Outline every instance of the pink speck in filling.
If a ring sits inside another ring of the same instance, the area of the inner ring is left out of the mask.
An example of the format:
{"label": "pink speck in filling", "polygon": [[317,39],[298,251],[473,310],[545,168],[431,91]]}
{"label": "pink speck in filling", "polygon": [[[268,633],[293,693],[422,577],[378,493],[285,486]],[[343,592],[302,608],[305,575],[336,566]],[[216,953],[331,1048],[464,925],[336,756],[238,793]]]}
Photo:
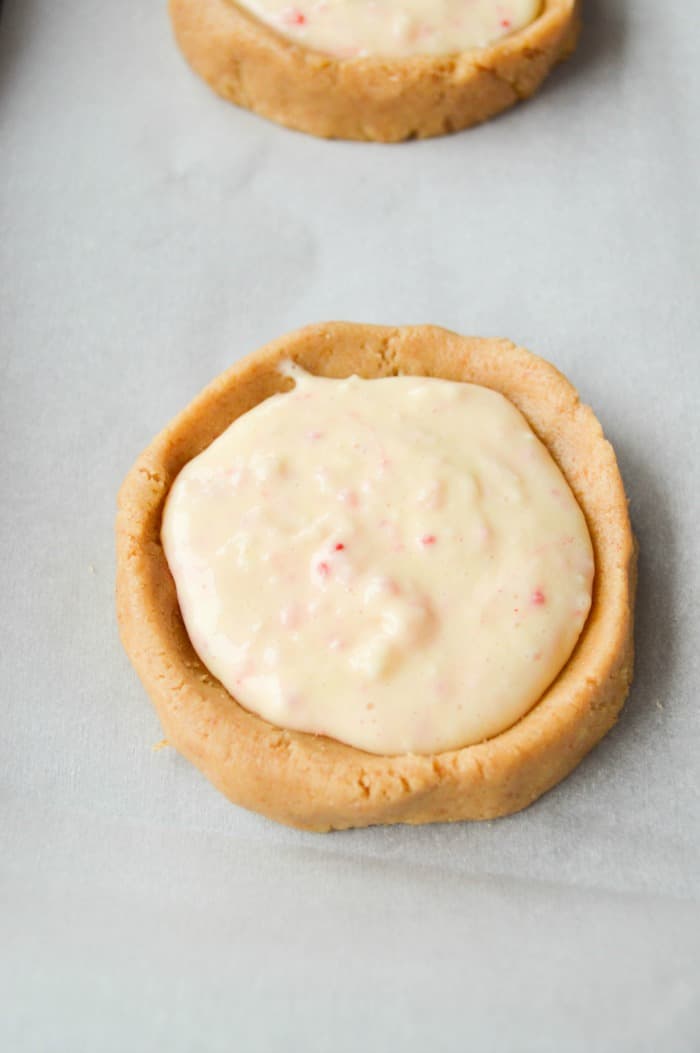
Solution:
{"label": "pink speck in filling", "polygon": [[336,543],[334,547],[335,551],[342,551],[345,549],[345,545],[343,543],[339,542],[337,543]]}
{"label": "pink speck in filling", "polygon": [[544,592],[539,588],[532,591],[531,598],[531,602],[533,606],[543,606],[546,602],[546,598]]}
{"label": "pink speck in filling", "polygon": [[502,17],[500,20],[500,26],[505,29],[510,28],[512,24],[511,19],[507,17]]}
{"label": "pink speck in filling", "polygon": [[308,20],[306,15],[296,8],[291,8],[283,13],[283,21],[288,25],[292,25],[301,26],[306,24]]}
{"label": "pink speck in filling", "polygon": [[329,564],[325,561],[320,561],[317,566],[318,571],[321,576],[325,577],[330,574],[330,568]]}
{"label": "pink speck in filling", "polygon": [[307,433],[307,438],[312,441],[317,440],[323,437],[323,433],[321,431],[313,430]]}
{"label": "pink speck in filling", "polygon": [[360,502],[357,493],[352,490],[342,490],[338,492],[338,499],[352,508],[356,508]]}
{"label": "pink speck in filling", "polygon": [[291,604],[282,608],[279,615],[281,624],[286,628],[293,630],[299,628],[302,618],[300,608],[295,604]]}
{"label": "pink speck in filling", "polygon": [[430,546],[436,544],[437,540],[436,536],[433,534],[424,534],[420,539],[420,543],[424,546]]}

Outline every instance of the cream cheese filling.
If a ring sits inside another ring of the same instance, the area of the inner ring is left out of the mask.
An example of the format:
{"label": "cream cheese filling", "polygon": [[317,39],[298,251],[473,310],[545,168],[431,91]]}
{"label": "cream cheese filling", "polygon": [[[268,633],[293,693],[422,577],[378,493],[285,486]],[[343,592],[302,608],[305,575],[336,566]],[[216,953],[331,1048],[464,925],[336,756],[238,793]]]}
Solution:
{"label": "cream cheese filling", "polygon": [[488,46],[533,22],[541,11],[543,0],[379,0],[245,0],[240,5],[280,33],[297,43],[342,58],[373,55],[398,57],[420,54],[447,54]]}
{"label": "cream cheese filling", "polygon": [[268,399],[237,420],[177,476],[167,500],[161,535],[188,633],[201,660],[241,704],[277,726],[325,735],[376,754],[433,753],[482,741],[511,726],[533,706],[568,661],[590,609],[594,568],[592,548],[584,517],[559,468],[517,409],[504,396],[480,386],[418,377],[322,379],[290,366],[295,389]]}

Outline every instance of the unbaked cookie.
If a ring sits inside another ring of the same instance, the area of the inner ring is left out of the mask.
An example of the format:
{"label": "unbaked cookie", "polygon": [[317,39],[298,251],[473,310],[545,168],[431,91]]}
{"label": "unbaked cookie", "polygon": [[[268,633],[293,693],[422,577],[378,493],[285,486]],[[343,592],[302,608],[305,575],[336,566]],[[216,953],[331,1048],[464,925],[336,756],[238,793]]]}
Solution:
{"label": "unbaked cookie", "polygon": [[[574,389],[551,365],[506,341],[466,338],[429,326],[394,328],[332,323],[308,327],[268,345],[218,378],[152,442],[126,478],[120,494],[117,527],[118,572],[117,599],[122,640],[159,713],[169,742],[199,767],[232,801],[291,825],[316,831],[384,823],[490,818],[522,809],[571,771],[614,722],[626,696],[632,673],[632,618],[635,552],[623,487],[612,450],[591,410],[580,403]],[[313,374],[326,377],[416,375],[475,383],[504,394],[519,410],[553,456],[584,513],[594,552],[595,576],[591,611],[570,660],[536,705],[509,729],[477,744],[430,755],[368,753],[330,738],[277,727],[244,709],[202,665],[187,635],[160,538],[164,504],[177,474],[239,416],[293,383],[279,368],[288,359]]]}
{"label": "unbaked cookie", "polygon": [[304,39],[323,42],[325,37],[306,33],[308,16],[292,4],[277,11],[274,4],[268,23],[231,0],[170,0],[170,12],[177,42],[192,68],[221,96],[281,124],[322,137],[390,142],[438,135],[463,129],[485,120],[534,93],[552,67],[574,50],[579,30],[579,0],[544,0],[533,7],[537,17],[520,28],[514,28],[503,4],[493,6],[506,34],[482,46],[459,50],[466,38],[456,36],[454,52],[420,51],[424,47],[438,47],[444,36],[417,20],[402,37],[416,40],[387,54],[358,47],[334,54],[305,45]]}

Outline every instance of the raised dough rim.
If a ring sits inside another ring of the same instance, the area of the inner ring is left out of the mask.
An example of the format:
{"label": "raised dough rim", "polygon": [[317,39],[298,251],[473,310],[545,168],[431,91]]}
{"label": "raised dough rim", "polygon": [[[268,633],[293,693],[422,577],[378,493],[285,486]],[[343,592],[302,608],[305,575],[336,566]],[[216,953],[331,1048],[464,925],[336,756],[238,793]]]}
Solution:
{"label": "raised dough rim", "polygon": [[[327,829],[373,823],[492,817],[521,809],[566,775],[613,724],[627,692],[632,670],[632,617],[635,553],[625,497],[614,454],[590,408],[581,404],[573,387],[553,366],[507,341],[463,337],[429,325],[399,328],[332,323],[307,327],[279,339],[247,357],[216,379],[154,439],[128,474],[120,492],[117,526],[118,608],[122,640],[161,717],[168,740],[207,774],[232,800],[284,822],[309,829]],[[400,372],[468,380],[500,390],[518,406],[558,461],[587,517],[597,563],[592,610],[572,658],[539,703],[511,729],[481,744],[428,757],[378,757],[334,741],[274,727],[243,709],[203,667],[188,641],[159,539],[161,511],[170,486],[180,468],[241,412],[291,383],[276,372],[276,363],[288,356],[312,372],[330,376],[380,376]]]}

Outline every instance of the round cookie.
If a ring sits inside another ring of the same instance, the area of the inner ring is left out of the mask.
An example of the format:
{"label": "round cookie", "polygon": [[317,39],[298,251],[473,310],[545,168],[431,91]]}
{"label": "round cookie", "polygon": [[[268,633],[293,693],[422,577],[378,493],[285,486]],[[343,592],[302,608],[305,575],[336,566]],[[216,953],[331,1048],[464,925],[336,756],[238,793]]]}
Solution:
{"label": "round cookie", "polygon": [[[311,326],[276,341],[242,361],[209,385],[148,447],[127,476],[120,493],[117,526],[117,607],[123,643],[158,711],[169,743],[198,766],[232,801],[293,826],[318,831],[374,824],[492,818],[522,809],[569,773],[613,724],[627,694],[632,673],[635,549],[623,487],[613,452],[591,410],[580,403],[574,389],[554,367],[508,341],[466,338],[432,326],[396,328],[333,323]],[[242,708],[202,664],[189,642],[160,540],[161,518],[168,491],[180,469],[214,440],[236,418],[271,395],[293,386],[276,368],[289,358],[311,373],[328,377],[421,375],[480,384],[503,393],[520,410],[556,460],[585,515],[594,550],[596,571],[591,611],[572,657],[533,709],[508,730],[482,743],[430,756],[369,754],[331,739],[277,728]]]}
{"label": "round cookie", "polygon": [[372,55],[354,58],[339,58],[295,44],[229,0],[169,0],[170,13],[177,42],[192,68],[221,96],[285,126],[322,137],[390,142],[441,135],[480,123],[534,93],[552,67],[574,50],[579,30],[579,0],[543,0],[542,11],[531,24],[490,46],[446,55],[423,54],[393,58]]}

